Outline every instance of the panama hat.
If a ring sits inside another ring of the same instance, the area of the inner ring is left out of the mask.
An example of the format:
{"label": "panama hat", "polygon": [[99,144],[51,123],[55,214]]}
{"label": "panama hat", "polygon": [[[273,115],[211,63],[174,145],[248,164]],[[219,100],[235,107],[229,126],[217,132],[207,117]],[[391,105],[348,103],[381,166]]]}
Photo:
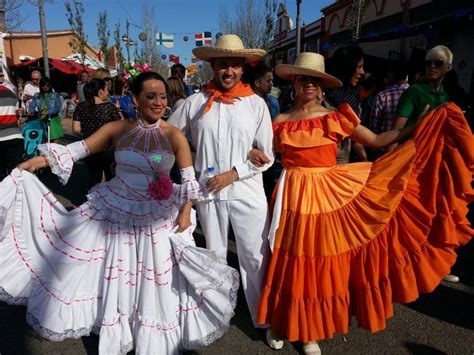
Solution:
{"label": "panama hat", "polygon": [[236,57],[241,57],[246,59],[246,62],[252,62],[260,60],[266,53],[266,51],[262,49],[245,49],[242,40],[236,35],[230,34],[220,36],[217,40],[215,47],[198,47],[193,49],[193,54],[198,58],[205,61],[209,61],[213,58]]}
{"label": "panama hat", "polygon": [[275,70],[277,75],[283,79],[290,80],[296,75],[310,76],[323,79],[321,87],[333,88],[342,86],[342,82],[333,76],[325,73],[324,57],[318,53],[308,52],[301,52],[297,57],[293,65],[285,64],[278,64]]}

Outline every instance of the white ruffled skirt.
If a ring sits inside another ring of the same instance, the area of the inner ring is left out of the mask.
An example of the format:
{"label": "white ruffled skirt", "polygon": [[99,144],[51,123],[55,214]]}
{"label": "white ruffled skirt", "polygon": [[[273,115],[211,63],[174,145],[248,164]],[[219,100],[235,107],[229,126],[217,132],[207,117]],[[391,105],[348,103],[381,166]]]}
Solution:
{"label": "white ruffled skirt", "polygon": [[192,235],[195,225],[195,216],[193,211],[193,226],[178,234],[173,232],[173,223],[178,213],[177,204],[171,204],[159,214],[154,213],[154,219],[143,224],[129,223],[134,215],[116,209],[124,205],[119,194],[102,199],[101,191],[107,187],[110,193],[110,185],[102,184],[89,196],[89,201],[71,211],[67,211],[44,185],[32,174],[16,170],[0,184],[0,300],[12,304],[21,304],[27,306],[27,322],[43,337],[56,341],[88,335],[92,330],[100,335],[99,350],[100,354],[120,354],[135,349],[137,354],[174,354],[185,349],[194,349],[207,345],[222,335],[228,327],[234,311],[239,280],[237,271],[223,264],[209,251],[196,247]]}

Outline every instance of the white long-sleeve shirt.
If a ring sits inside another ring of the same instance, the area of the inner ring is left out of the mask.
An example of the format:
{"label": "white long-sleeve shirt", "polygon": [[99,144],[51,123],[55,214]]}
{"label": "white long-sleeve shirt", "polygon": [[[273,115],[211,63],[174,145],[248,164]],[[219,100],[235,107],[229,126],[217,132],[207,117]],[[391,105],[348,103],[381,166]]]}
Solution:
{"label": "white long-sleeve shirt", "polygon": [[[191,135],[193,147],[196,151],[195,170],[199,177],[211,166],[217,169],[219,174],[235,168],[239,176],[239,179],[219,192],[219,200],[242,199],[257,196],[264,196],[264,191],[261,173],[270,167],[273,163],[273,136],[272,125],[269,111],[265,101],[257,95],[253,95],[235,99],[234,104],[229,104],[218,101],[214,101],[210,110],[204,115],[204,110],[210,95],[202,92],[189,96],[173,115],[166,121],[181,129],[186,136]],[[253,165],[248,159],[248,153],[252,148],[256,148],[264,152],[271,162],[260,168]]]}
{"label": "white long-sleeve shirt", "polygon": [[40,90],[39,86],[36,86],[31,83],[27,83],[24,88],[23,93],[21,98],[25,103],[26,107],[26,111],[28,112],[31,99],[36,93],[40,92]]}

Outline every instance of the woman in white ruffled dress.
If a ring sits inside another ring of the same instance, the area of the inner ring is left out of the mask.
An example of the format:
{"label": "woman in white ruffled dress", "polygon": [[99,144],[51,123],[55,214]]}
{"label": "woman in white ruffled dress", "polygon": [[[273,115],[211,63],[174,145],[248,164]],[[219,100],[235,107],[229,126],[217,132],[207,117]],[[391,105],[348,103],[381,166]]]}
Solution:
{"label": "woman in white ruffled dress", "polygon": [[[138,120],[122,120],[109,123],[85,140],[64,146],[49,144],[40,146],[41,155],[22,163],[0,185],[0,300],[12,304],[24,304],[27,308],[27,322],[43,337],[56,341],[88,335],[92,330],[100,335],[99,354],[119,354],[135,349],[136,354],[173,354],[207,345],[222,335],[228,327],[235,307],[238,275],[234,269],[220,263],[211,252],[195,246],[192,234],[195,227],[195,215],[190,204],[200,196],[200,187],[195,179],[188,143],[180,131],[161,119],[167,105],[165,80],[155,72],[141,73],[134,81],[134,98],[140,111]],[[87,202],[68,212],[32,172],[49,165],[64,184],[70,176],[74,161],[115,145],[116,177],[112,180],[98,185],[90,191]],[[173,185],[169,179],[169,172],[175,160],[181,169],[182,185]]]}

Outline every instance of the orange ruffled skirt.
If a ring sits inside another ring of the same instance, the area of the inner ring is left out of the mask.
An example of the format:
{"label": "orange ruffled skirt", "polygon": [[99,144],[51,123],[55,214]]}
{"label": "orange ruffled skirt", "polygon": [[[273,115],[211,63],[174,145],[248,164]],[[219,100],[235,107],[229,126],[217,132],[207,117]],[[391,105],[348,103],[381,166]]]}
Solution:
{"label": "orange ruffled skirt", "polygon": [[273,253],[259,307],[258,320],[260,324],[270,324],[272,329],[289,340],[306,342],[333,337],[334,333],[347,333],[351,316],[355,316],[360,327],[375,332],[386,328],[386,320],[393,315],[393,302],[404,303],[415,301],[421,292],[431,292],[449,272],[456,259],[455,248],[468,242],[474,234],[467,219],[467,205],[473,198],[471,185],[474,156],[474,147],[472,134],[460,110],[453,104],[449,103],[430,113],[418,128],[413,139],[373,163],[358,163],[326,168],[289,168],[284,173],[276,192],[272,236]]}

